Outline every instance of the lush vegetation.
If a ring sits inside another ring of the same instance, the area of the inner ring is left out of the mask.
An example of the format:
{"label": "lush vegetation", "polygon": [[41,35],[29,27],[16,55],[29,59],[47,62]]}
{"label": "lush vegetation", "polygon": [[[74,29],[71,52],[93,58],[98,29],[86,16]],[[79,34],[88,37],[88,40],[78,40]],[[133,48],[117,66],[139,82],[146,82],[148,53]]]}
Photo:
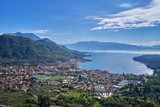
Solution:
{"label": "lush vegetation", "polygon": [[[156,90],[152,90],[149,92],[148,87],[143,91],[136,91],[136,86],[126,86],[121,90],[122,94],[122,96],[116,95],[112,97],[99,99],[98,98],[90,97],[90,93],[89,92],[79,91],[78,92],[74,91],[66,93],[60,92],[62,93],[50,93],[38,91],[38,92],[33,91],[30,90],[26,93],[10,92],[5,92],[5,96],[3,93],[0,101],[4,104],[5,102],[5,105],[11,105],[17,107],[37,107],[35,106],[47,107],[51,105],[54,106],[71,107],[115,107],[158,107],[160,103],[160,99],[158,98],[159,94],[159,92],[158,91],[154,92],[152,92]],[[132,87],[131,90],[123,92],[123,91],[128,89],[128,87]],[[37,97],[34,95],[35,93],[39,95]]]}
{"label": "lush vegetation", "polygon": [[[1,90],[0,91],[0,103],[6,105],[11,105],[14,107],[38,107],[36,106],[45,107],[49,107],[50,105],[54,106],[71,107],[122,107],[159,107],[160,103],[160,97],[159,99],[160,93],[160,79],[159,77],[151,76],[138,76],[132,75],[128,76],[124,75],[123,77],[124,79],[131,78],[136,78],[137,80],[141,80],[145,83],[140,85],[135,85],[131,84],[126,86],[119,90],[119,92],[115,92],[115,95],[111,97],[99,99],[92,96],[92,89],[91,91],[77,90],[70,88],[71,90],[67,92],[52,92],[42,91],[45,90],[53,90],[58,88],[56,86],[46,85],[41,85],[41,86],[38,90],[34,87],[29,89],[27,92],[13,91],[9,89]],[[67,86],[62,86],[65,87]]]}
{"label": "lush vegetation", "polygon": [[74,53],[69,50],[67,50],[63,48],[57,44],[49,40],[41,40],[35,41],[24,37],[20,37],[8,35],[1,35],[0,38],[0,62],[10,62],[8,63],[15,62],[42,62],[47,61],[52,62],[57,60],[61,60],[62,61],[67,60],[71,58],[79,58],[80,56]]}

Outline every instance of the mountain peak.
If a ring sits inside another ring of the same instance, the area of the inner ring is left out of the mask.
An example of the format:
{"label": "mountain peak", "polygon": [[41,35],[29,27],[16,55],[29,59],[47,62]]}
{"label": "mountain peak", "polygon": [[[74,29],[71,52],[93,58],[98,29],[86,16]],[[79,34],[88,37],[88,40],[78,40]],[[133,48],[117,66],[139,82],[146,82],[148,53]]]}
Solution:
{"label": "mountain peak", "polygon": [[28,33],[16,32],[17,33],[13,33],[19,35],[24,35],[31,34],[37,36],[33,33]]}
{"label": "mountain peak", "polygon": [[21,37],[25,37],[36,41],[37,40],[41,40],[41,38],[37,36],[33,33],[27,33],[17,32],[15,33],[6,33],[9,35],[17,36]]}

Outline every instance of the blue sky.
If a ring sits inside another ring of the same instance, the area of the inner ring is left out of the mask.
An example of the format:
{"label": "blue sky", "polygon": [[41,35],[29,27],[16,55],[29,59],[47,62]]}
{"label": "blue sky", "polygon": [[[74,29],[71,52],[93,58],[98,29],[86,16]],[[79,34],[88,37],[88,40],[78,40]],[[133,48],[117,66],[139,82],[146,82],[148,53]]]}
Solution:
{"label": "blue sky", "polygon": [[[41,37],[47,37],[52,40],[58,43],[62,44],[73,43],[81,41],[101,41],[110,42],[133,43],[146,43],[151,44],[153,41],[160,41],[160,0],[113,0],[96,0],[1,0],[0,3],[1,4],[0,9],[0,33],[28,32],[32,32]],[[153,42],[158,44],[159,42]]]}

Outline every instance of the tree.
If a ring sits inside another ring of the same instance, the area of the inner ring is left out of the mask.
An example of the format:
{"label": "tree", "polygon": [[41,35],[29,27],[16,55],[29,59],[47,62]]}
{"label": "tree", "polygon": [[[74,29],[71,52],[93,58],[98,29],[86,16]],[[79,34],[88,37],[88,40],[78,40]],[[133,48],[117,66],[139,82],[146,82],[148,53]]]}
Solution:
{"label": "tree", "polygon": [[97,100],[93,105],[93,107],[101,107],[101,106]]}
{"label": "tree", "polygon": [[45,96],[39,95],[38,98],[38,106],[44,107],[48,107],[50,104],[49,96]]}

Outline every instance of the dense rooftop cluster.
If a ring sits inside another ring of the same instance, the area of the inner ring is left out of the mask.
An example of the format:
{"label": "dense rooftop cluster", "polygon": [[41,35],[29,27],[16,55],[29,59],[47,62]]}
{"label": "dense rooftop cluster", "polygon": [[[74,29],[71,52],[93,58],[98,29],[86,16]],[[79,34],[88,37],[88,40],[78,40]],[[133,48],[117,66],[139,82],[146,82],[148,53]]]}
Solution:
{"label": "dense rooftop cluster", "polygon": [[[41,63],[35,66],[25,63],[22,65],[10,65],[0,66],[0,76],[1,74],[0,83],[0,88],[2,89],[6,89],[14,91],[20,90],[27,91],[27,89],[34,87],[38,90],[39,90],[41,84],[47,85],[51,85],[58,86],[53,90],[46,90],[50,92],[54,91],[59,92],[66,90],[64,91],[68,91],[70,90],[66,88],[62,88],[63,85],[68,86],[73,88],[74,89],[90,90],[99,91],[101,91],[94,87],[99,87],[101,90],[101,86],[103,86],[103,90],[104,92],[107,90],[111,92],[112,90],[112,86],[116,84],[112,83],[115,82],[120,78],[120,74],[113,74],[106,72],[108,71],[94,70],[89,70],[83,69],[79,66],[77,64],[78,62],[82,62],[86,60],[83,59],[71,59],[70,61],[64,62],[58,61],[54,63]],[[50,78],[45,78],[45,76],[50,76]],[[42,79],[37,79],[40,78]]]}

